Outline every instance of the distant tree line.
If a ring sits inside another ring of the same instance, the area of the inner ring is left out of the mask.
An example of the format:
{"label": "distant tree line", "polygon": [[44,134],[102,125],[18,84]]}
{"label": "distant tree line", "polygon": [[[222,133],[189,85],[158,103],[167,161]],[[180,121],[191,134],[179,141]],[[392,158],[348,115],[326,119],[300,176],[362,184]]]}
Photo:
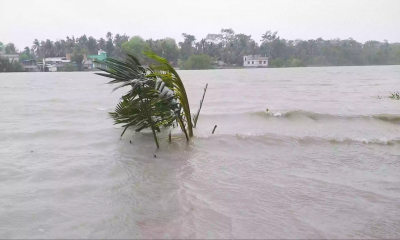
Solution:
{"label": "distant tree line", "polygon": [[62,40],[52,41],[48,39],[44,41],[34,40],[32,47],[26,47],[20,53],[11,42],[5,46],[5,53],[19,53],[21,60],[32,59],[41,59],[47,57],[61,57],[73,52],[73,59],[79,64],[83,59],[83,54],[97,54],[98,49],[106,50],[108,57],[120,59],[124,58],[126,54],[134,54],[144,65],[152,62],[141,53],[147,46],[160,56],[164,57],[174,65],[184,69],[203,69],[212,68],[215,62],[220,61],[232,67],[243,65],[243,55],[259,55],[269,57],[269,67],[296,67],[319,66],[354,66],[377,65],[395,65],[400,64],[400,43],[393,43],[374,41],[370,41],[363,43],[358,42],[352,39],[340,40],[342,39],[325,40],[321,38],[309,40],[289,40],[279,37],[277,32],[268,31],[260,37],[259,42],[253,39],[251,35],[237,34],[231,29],[222,29],[220,33],[210,34],[198,41],[193,35],[182,33],[183,41],[178,43],[173,38],[167,38],[155,40],[151,39],[146,40],[139,36],[130,37],[125,34],[113,34],[109,31],[104,38],[97,39],[84,35],[78,38],[72,36]]}
{"label": "distant tree line", "polygon": [[4,58],[0,57],[0,72],[20,72],[24,71],[24,70],[21,64],[17,61],[10,62],[7,58]]}
{"label": "distant tree line", "polygon": [[[11,61],[7,58],[0,56],[0,72],[20,72],[24,70],[21,64],[17,61]],[[1,41],[0,43],[0,53],[11,54],[15,54],[18,52],[17,51],[14,44],[12,43],[10,43],[5,46],[4,45]]]}

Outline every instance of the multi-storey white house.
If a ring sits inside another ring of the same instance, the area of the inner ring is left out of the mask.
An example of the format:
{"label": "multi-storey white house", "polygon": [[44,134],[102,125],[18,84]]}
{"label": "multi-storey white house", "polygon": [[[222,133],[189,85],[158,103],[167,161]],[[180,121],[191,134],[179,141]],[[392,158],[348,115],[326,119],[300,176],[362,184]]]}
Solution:
{"label": "multi-storey white house", "polygon": [[268,57],[262,57],[258,55],[251,55],[247,56],[244,56],[243,59],[244,62],[243,66],[246,67],[268,67]]}

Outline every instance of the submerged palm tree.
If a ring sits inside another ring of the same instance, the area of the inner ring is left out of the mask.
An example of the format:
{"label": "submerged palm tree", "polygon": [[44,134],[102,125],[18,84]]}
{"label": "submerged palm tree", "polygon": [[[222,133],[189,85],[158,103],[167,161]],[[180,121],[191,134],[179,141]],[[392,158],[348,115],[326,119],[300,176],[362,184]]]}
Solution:
{"label": "submerged palm tree", "polygon": [[125,87],[131,87],[129,91],[122,97],[114,112],[109,113],[114,119],[115,124],[122,124],[124,128],[121,137],[129,127],[134,127],[137,132],[150,127],[153,134],[157,147],[159,147],[156,131],[160,131],[160,127],[166,127],[170,126],[176,121],[178,122],[187,139],[193,135],[191,118],[189,104],[184,86],[178,75],[165,59],[158,56],[151,51],[144,53],[149,57],[154,59],[160,63],[160,65],[144,68],[134,56],[128,55],[125,61],[117,60],[109,58],[102,62],[108,68],[100,68],[106,73],[96,73],[99,75],[114,79],[108,84],[119,84],[113,91]]}
{"label": "submerged palm tree", "polygon": [[147,50],[143,52],[149,58],[153,59],[159,63],[159,65],[154,65],[150,67],[153,73],[147,76],[160,78],[166,85],[170,89],[175,93],[176,99],[178,99],[180,104],[183,108],[182,121],[179,121],[182,129],[185,129],[185,121],[187,125],[187,129],[189,133],[189,137],[193,137],[193,124],[191,118],[189,102],[184,85],[180,77],[176,71],[169,63],[166,59],[159,56],[150,50]]}

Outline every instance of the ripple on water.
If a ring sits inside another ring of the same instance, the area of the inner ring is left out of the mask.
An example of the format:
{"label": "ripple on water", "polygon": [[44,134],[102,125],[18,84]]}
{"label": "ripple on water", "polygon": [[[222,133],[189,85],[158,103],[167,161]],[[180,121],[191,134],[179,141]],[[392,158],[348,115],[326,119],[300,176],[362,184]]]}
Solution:
{"label": "ripple on water", "polygon": [[[159,134],[161,149],[156,149],[150,132],[137,133],[128,130],[121,139],[122,128],[114,125],[107,112],[113,110],[121,93],[110,94],[111,86],[104,84],[107,80],[91,73],[15,74],[0,75],[0,98],[2,113],[0,117],[0,233],[6,238],[259,238],[400,238],[400,200],[400,174],[399,110],[397,102],[370,97],[380,95],[397,86],[398,82],[392,77],[399,67],[363,68],[342,68],[276,69],[206,71],[181,71],[193,109],[197,108],[204,84],[210,83],[193,140],[188,144],[179,129],[173,129],[173,142],[168,144],[168,131]],[[215,134],[210,132],[218,124]],[[367,77],[369,88],[364,84]]]}

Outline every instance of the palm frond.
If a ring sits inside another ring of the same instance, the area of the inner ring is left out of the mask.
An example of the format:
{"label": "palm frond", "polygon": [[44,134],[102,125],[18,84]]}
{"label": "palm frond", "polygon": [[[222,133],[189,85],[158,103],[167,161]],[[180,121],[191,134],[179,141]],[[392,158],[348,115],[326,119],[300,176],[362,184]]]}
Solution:
{"label": "palm frond", "polygon": [[160,131],[160,127],[168,127],[177,122],[180,126],[186,137],[189,141],[188,132],[190,137],[193,136],[191,118],[189,104],[185,89],[179,76],[169,63],[164,59],[151,52],[147,52],[148,57],[155,59],[160,65],[147,68],[142,66],[138,60],[132,55],[128,55],[125,60],[119,60],[108,58],[100,63],[106,68],[99,68],[103,73],[97,73],[97,75],[113,79],[108,84],[117,84],[113,91],[126,87],[130,87],[126,94],[122,96],[114,111],[108,114],[114,119],[114,124],[120,124],[124,129],[121,135],[121,138],[128,128],[133,128],[138,132],[144,129],[151,129],[157,146],[159,147],[155,130]]}
{"label": "palm frond", "polygon": [[176,97],[179,101],[184,113],[185,119],[187,123],[188,133],[189,131],[189,137],[193,137],[193,127],[190,110],[189,102],[185,88],[183,83],[180,77],[173,67],[169,63],[166,59],[159,56],[153,52],[149,49],[144,51],[144,54],[148,57],[156,61],[160,64],[151,66],[152,73],[148,74],[147,77],[155,78],[160,78],[164,82],[167,87],[173,91]]}

